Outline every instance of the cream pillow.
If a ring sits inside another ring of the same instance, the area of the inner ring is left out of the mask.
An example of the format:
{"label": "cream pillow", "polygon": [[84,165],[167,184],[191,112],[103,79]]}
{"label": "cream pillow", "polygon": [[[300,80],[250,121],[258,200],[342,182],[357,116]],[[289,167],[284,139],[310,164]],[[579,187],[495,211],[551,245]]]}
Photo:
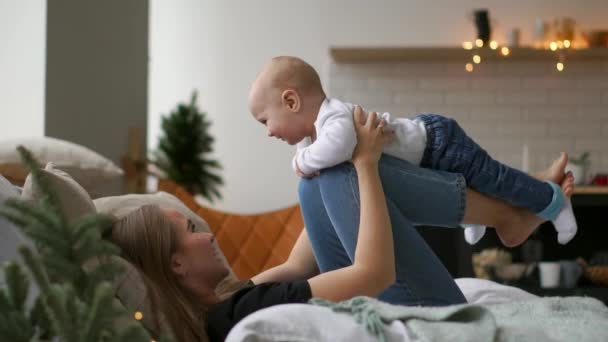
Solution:
{"label": "cream pillow", "polygon": [[[66,218],[70,223],[74,222],[84,215],[95,213],[96,209],[91,198],[88,194],[70,175],[63,171],[56,169],[53,163],[48,163],[43,171],[41,170],[42,176],[50,188],[54,193],[61,209]],[[42,195],[39,186],[33,182],[33,178],[30,173],[26,179],[21,196],[22,199],[30,201],[39,199]]]}
{"label": "cream pillow", "polygon": [[94,198],[118,193],[122,184],[123,171],[107,158],[83,146],[62,140],[48,137],[41,137],[37,138],[27,138],[0,140],[0,173],[13,182],[18,183],[24,179],[28,171],[22,166],[17,149],[18,145],[24,145],[42,165],[53,162],[56,168],[68,173]]}

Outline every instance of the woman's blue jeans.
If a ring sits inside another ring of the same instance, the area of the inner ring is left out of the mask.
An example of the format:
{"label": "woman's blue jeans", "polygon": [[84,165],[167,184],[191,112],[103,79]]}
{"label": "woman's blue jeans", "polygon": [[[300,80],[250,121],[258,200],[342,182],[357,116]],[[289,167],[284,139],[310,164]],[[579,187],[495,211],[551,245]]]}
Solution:
{"label": "woman's blue jeans", "polygon": [[[465,203],[465,181],[461,175],[420,168],[402,160],[383,154],[380,163],[380,174],[387,201],[393,232],[397,282],[380,294],[379,299],[394,304],[435,306],[465,303],[466,300],[447,270],[416,230],[413,225],[424,224],[437,226],[456,227],[460,224],[464,213]],[[357,174],[351,163],[344,163],[321,171],[321,175],[311,179],[302,179],[299,188],[300,202],[308,236],[321,273],[352,265],[354,258],[359,225],[360,207]]]}

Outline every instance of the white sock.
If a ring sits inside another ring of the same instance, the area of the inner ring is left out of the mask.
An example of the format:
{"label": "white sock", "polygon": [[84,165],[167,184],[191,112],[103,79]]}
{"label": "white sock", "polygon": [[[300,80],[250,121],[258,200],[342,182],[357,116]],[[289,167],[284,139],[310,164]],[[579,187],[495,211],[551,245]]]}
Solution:
{"label": "white sock", "polygon": [[570,199],[565,197],[564,205],[555,220],[552,221],[553,224],[558,234],[558,242],[561,244],[565,244],[569,242],[576,234],[577,230],[577,224],[574,215]]}
{"label": "white sock", "polygon": [[472,245],[477,243],[484,235],[486,230],[486,226],[482,225],[474,224],[462,224],[464,225],[460,225],[464,228],[464,233],[465,239],[468,243]]}

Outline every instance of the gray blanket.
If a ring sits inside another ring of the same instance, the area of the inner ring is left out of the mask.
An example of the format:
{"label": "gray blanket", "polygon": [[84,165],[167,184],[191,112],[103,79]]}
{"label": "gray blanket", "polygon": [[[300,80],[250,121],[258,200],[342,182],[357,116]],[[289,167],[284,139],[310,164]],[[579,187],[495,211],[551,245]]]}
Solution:
{"label": "gray blanket", "polygon": [[477,305],[467,304],[442,307],[412,307],[387,304],[368,297],[356,297],[351,300],[335,303],[317,299],[310,300],[312,304],[330,307],[335,311],[352,315],[359,323],[364,324],[369,332],[381,341],[386,341],[384,334],[384,325],[396,320],[402,320],[407,327],[412,341],[568,341],[582,342],[587,341],[608,341],[608,308],[596,299],[584,297],[558,297],[540,298],[526,301],[489,305]]}

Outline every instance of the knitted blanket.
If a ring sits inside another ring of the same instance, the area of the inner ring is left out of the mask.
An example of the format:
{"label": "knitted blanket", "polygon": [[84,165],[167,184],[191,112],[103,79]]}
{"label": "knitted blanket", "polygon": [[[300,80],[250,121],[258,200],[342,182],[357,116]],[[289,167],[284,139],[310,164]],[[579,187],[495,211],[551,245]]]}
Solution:
{"label": "knitted blanket", "polygon": [[557,297],[539,298],[525,301],[488,305],[477,305],[467,304],[442,307],[412,307],[388,304],[368,297],[356,297],[352,299],[337,303],[316,299],[310,300],[312,304],[330,307],[336,312],[352,315],[357,322],[364,324],[367,330],[381,341],[385,342],[384,326],[395,320],[400,320],[407,326],[411,341],[537,341],[608,341],[608,307],[596,299],[584,297]]}

